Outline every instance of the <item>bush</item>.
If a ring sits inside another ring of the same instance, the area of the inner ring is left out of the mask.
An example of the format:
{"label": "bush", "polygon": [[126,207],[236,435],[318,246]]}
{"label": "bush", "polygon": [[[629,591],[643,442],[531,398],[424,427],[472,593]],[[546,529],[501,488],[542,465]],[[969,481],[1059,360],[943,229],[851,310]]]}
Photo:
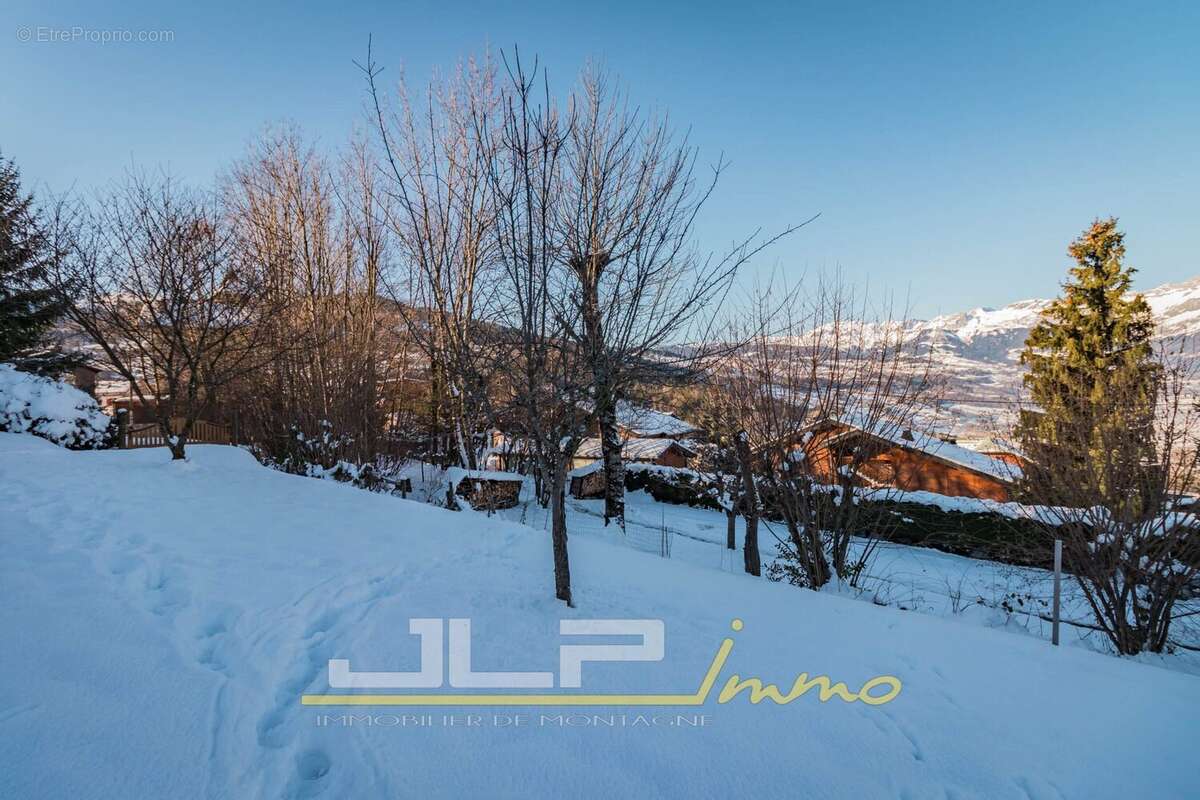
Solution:
{"label": "bush", "polygon": [[658,502],[685,505],[719,511],[724,510],[717,499],[721,494],[712,481],[691,470],[632,463],[625,466],[625,487],[627,491],[644,490]]}
{"label": "bush", "polygon": [[[1052,567],[1052,548],[1041,527],[1032,520],[1012,518],[999,513],[948,511],[934,505],[912,502],[878,501],[880,505],[893,515],[894,523],[884,538],[895,543],[933,548],[948,553],[1018,565],[1048,568]],[[869,504],[876,501],[861,501]]]}
{"label": "bush", "polygon": [[[857,502],[884,512],[864,514],[864,519],[887,522],[871,533],[877,538],[902,544],[927,547],[954,554],[1018,565],[1048,568],[1052,566],[1052,549],[1041,525],[1030,519],[1015,518],[1000,512],[985,510],[987,503],[959,498],[940,498],[952,505],[966,510],[940,508],[937,504],[899,498],[873,500],[861,498]],[[626,490],[644,490],[657,501],[721,511],[719,490],[710,478],[691,470],[640,464],[626,464]],[[761,487],[762,518],[775,521],[783,520],[768,489]],[[838,502],[839,491],[835,486],[827,493],[816,493],[817,502]],[[795,576],[781,574],[775,578],[793,580]],[[907,497],[924,494],[934,498],[928,493],[910,493]]]}
{"label": "bush", "polygon": [[0,432],[30,433],[70,449],[99,449],[114,446],[116,437],[112,420],[100,410],[94,398],[60,381],[19,371],[8,364],[0,364]]}
{"label": "bush", "polygon": [[375,465],[370,463],[356,463],[344,457],[354,442],[353,437],[345,434],[335,434],[332,423],[322,419],[318,424],[318,432],[313,436],[306,435],[299,425],[292,425],[285,436],[279,437],[270,449],[257,444],[249,447],[250,452],[264,465],[291,474],[349,483],[359,488],[374,492],[406,495],[412,491],[410,479],[394,479],[383,475]]}

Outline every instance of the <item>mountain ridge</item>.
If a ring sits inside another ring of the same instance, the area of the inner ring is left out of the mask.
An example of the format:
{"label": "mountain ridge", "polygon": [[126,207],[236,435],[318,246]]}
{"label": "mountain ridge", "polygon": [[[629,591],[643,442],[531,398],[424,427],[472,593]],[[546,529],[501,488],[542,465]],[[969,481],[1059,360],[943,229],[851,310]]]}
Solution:
{"label": "mountain ridge", "polygon": [[[1021,370],[1019,356],[1030,331],[1052,299],[1033,298],[1019,301],[997,308],[982,307],[904,323],[904,337],[923,351],[933,350],[936,369],[946,380],[946,399],[941,405],[937,426],[959,435],[975,435],[1002,431],[1011,425],[1014,407],[1020,398]],[[1200,333],[1200,275],[1189,280],[1164,284],[1142,292],[1153,312],[1158,326],[1156,341],[1163,342]],[[1195,346],[1186,349],[1195,356]]]}

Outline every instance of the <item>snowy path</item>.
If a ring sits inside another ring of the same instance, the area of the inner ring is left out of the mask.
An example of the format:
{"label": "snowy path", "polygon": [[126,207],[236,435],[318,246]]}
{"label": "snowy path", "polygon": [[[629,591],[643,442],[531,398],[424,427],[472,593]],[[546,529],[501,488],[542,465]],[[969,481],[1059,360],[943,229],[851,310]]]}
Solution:
{"label": "snowy path", "polygon": [[[1180,711],[1200,704],[1200,678],[1069,648],[1056,651],[1037,640],[780,586],[602,542],[595,529],[571,540],[578,609],[569,610],[552,600],[549,542],[540,530],[265,470],[233,448],[195,447],[190,463],[170,464],[162,451],[71,453],[29,437],[0,435],[0,624],[6,655],[0,686],[0,797],[178,797],[255,798],[438,796],[893,797],[1185,797],[1195,792],[1191,752],[1200,724]],[[357,670],[414,669],[418,655],[406,621],[413,617],[470,617],[477,670],[554,669],[560,618],[661,618],[667,623],[667,657],[660,663],[588,665],[583,681],[590,691],[627,692],[692,691],[734,616],[745,620],[728,669],[787,686],[799,671],[831,675],[856,687],[870,676],[893,673],[905,682],[899,699],[879,708],[804,697],[789,705],[708,702],[706,727],[487,726],[321,727],[317,710],[299,704],[299,694],[327,692],[326,660],[349,657]],[[713,545],[678,536],[675,549],[709,553]],[[723,526],[693,530],[722,539]]]}

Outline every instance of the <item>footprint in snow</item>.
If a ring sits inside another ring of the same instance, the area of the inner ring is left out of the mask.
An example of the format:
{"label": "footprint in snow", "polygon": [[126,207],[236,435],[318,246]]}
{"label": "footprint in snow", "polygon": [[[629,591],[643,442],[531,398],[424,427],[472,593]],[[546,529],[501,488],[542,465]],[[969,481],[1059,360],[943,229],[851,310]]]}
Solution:
{"label": "footprint in snow", "polygon": [[318,750],[310,750],[297,755],[295,765],[295,773],[291,779],[285,797],[290,798],[310,798],[324,793],[327,787],[327,777],[332,767],[332,763],[328,755]]}

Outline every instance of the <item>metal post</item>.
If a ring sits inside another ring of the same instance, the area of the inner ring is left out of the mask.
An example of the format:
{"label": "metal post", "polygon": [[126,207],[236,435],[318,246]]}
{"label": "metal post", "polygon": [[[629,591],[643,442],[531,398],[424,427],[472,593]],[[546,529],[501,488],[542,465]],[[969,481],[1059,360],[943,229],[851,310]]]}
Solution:
{"label": "metal post", "polygon": [[1060,609],[1061,587],[1062,549],[1062,539],[1056,539],[1054,543],[1054,587],[1052,617],[1052,644],[1058,646],[1060,642]]}

